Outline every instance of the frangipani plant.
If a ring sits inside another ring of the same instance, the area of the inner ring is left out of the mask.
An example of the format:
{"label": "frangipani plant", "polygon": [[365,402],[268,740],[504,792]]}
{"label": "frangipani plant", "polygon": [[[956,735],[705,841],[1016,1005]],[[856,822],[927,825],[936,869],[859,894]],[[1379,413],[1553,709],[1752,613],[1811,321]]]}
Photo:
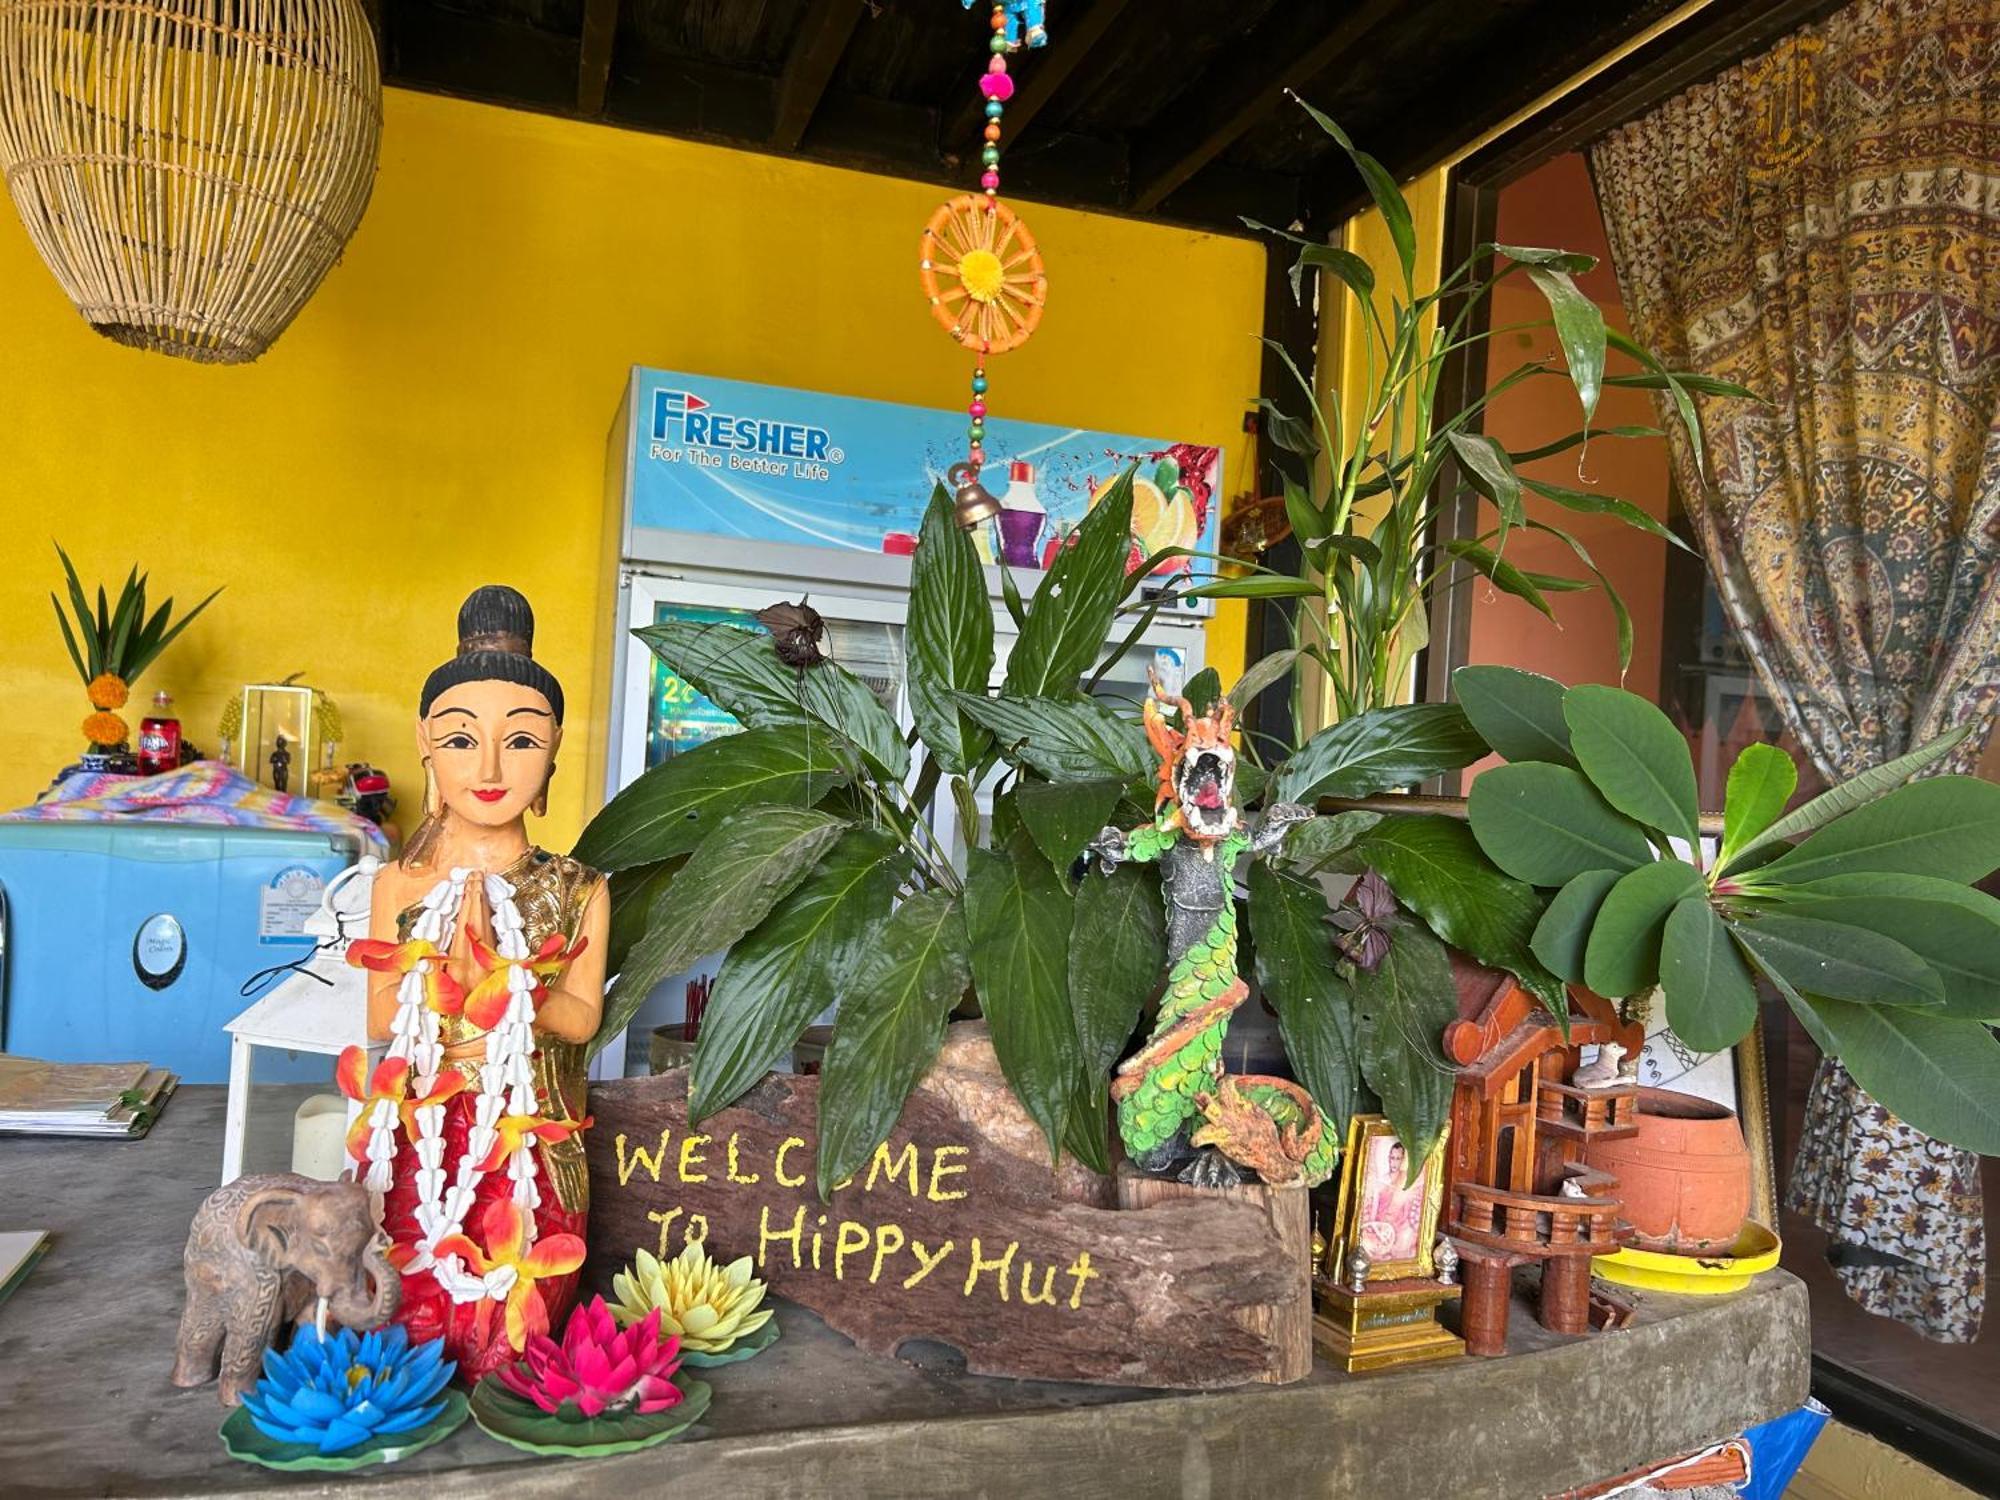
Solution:
{"label": "frangipani plant", "polygon": [[1825,1053],[1836,1057],[1872,1095],[1919,1129],[1980,1153],[2000,1152],[2000,1047],[1988,1025],[2000,1019],[2000,902],[1970,887],[2000,866],[2000,787],[1967,775],[1910,779],[1943,759],[1966,734],[1962,728],[1829,790],[1787,814],[1798,776],[1791,758],[1771,744],[1746,747],[1728,774],[1722,840],[1712,851],[1699,836],[1695,778],[1686,739],[1660,710],[1634,695],[1605,687],[1570,687],[1511,668],[1464,667],[1453,684],[1474,727],[1509,761],[1475,780],[1467,814],[1478,845],[1507,876],[1554,893],[1530,940],[1533,955],[1562,978],[1614,999],[1661,989],[1669,1025],[1688,1046],[1711,1052],[1740,1041],[1758,1019],[1757,976],[1769,981]]}

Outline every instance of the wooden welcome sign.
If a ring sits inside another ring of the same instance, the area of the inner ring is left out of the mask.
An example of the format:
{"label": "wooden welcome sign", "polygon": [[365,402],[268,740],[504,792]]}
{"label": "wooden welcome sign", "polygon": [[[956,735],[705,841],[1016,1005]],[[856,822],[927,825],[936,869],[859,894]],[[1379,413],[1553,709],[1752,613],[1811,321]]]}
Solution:
{"label": "wooden welcome sign", "polygon": [[937,1064],[912,1096],[895,1131],[863,1168],[822,1202],[813,1185],[818,1079],[773,1074],[736,1104],[689,1130],[685,1070],[592,1086],[590,1266],[602,1288],[639,1246],[668,1258],[694,1237],[722,1261],[749,1254],[774,1292],[810,1308],[868,1352],[891,1357],[909,1340],[937,1341],[959,1350],[974,1373],[1178,1388],[1208,1388],[1297,1375],[1283,1328],[1307,1302],[1307,1258],[1256,1204],[1207,1193],[1125,1210],[1113,1206],[1113,1183],[1068,1161],[1052,1169],[1043,1141],[1002,1081],[982,1024],[955,1025]]}

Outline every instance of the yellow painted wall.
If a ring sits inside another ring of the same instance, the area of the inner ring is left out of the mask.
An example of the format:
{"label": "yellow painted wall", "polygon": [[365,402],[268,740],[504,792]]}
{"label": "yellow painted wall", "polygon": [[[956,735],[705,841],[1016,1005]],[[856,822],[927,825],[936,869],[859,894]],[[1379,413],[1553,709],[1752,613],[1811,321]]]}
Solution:
{"label": "yellow painted wall", "polygon": [[[50,539],[61,539],[87,579],[121,580],[134,559],[152,570],[155,595],[227,591],[147,675],[139,698],[169,686],[190,736],[213,751],[218,713],[240,683],[299,672],[337,697],[348,726],[347,754],[384,763],[412,814],[419,787],[411,724],[421,678],[454,647],[454,609],[474,584],[515,583],[539,610],[537,652],[565,682],[570,729],[542,840],[565,848],[596,801],[584,738],[602,735],[608,684],[592,674],[593,636],[613,585],[600,566],[603,447],[625,370],[636,363],[903,402],[955,407],[963,398],[968,362],[928,317],[916,286],[916,236],[940,189],[403,91],[389,91],[375,197],[345,257],[274,350],[250,367],[210,368],[117,347],[89,331],[64,300],[10,212],[0,218],[0,662],[4,662],[8,727],[0,757],[0,807],[26,803],[79,748],[86,705],[46,599],[61,577]],[[1051,312],[1032,344],[993,364],[993,407],[1005,415],[1223,444],[1241,474],[1241,412],[1257,387],[1264,248],[1241,240],[1027,205],[1052,273]],[[1240,662],[1240,625],[1220,632],[1225,681]]]}

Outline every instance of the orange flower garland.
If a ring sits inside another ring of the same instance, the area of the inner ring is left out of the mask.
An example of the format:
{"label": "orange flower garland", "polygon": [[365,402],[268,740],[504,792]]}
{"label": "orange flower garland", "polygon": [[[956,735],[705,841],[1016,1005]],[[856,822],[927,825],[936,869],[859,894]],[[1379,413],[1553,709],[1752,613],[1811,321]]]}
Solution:
{"label": "orange flower garland", "polygon": [[126,743],[129,738],[129,725],[120,715],[107,711],[98,711],[90,714],[82,722],[83,731],[90,745],[101,747],[112,747]]}
{"label": "orange flower garland", "polygon": [[87,684],[87,696],[94,708],[101,710],[115,710],[124,706],[128,700],[129,692],[128,685],[124,679],[113,673],[106,672],[99,674]]}

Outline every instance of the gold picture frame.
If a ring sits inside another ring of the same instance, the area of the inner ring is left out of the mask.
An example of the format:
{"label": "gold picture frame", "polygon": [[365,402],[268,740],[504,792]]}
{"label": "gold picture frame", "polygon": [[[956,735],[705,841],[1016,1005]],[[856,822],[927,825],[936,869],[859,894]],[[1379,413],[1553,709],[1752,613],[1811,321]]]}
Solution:
{"label": "gold picture frame", "polygon": [[282,734],[289,758],[288,792],[312,796],[310,776],[318,768],[321,751],[315,718],[317,690],[309,686],[287,683],[252,683],[242,687],[240,724],[230,759],[248,780],[267,787],[272,785],[271,757]]}
{"label": "gold picture frame", "polygon": [[[1351,1247],[1358,1241],[1371,1258],[1364,1280],[1371,1282],[1432,1278],[1435,1273],[1433,1253],[1441,1209],[1445,1138],[1442,1134],[1413,1184],[1389,1186],[1394,1175],[1406,1162],[1406,1150],[1384,1114],[1357,1114],[1351,1118],[1337,1192],[1333,1233],[1329,1241],[1327,1275],[1344,1285],[1348,1282],[1347,1262]],[[1411,1253],[1400,1253],[1407,1241],[1392,1217],[1366,1217],[1383,1205],[1385,1188],[1398,1218],[1412,1205],[1417,1211]]]}

